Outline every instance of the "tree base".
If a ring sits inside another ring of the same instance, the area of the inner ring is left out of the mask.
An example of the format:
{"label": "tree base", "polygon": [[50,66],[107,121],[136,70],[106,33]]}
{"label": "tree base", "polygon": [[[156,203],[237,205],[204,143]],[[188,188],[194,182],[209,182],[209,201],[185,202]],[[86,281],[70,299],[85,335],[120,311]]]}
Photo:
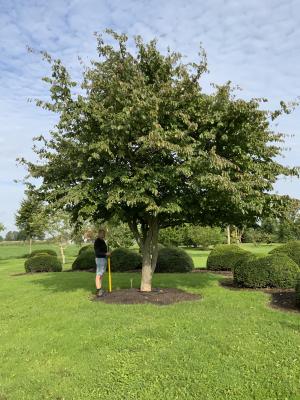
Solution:
{"label": "tree base", "polygon": [[104,296],[99,298],[93,296],[92,300],[99,302],[103,302],[113,304],[146,304],[167,305],[184,301],[197,301],[201,299],[201,295],[186,292],[179,289],[174,288],[154,289],[150,292],[142,292],[137,289],[133,288],[131,289],[122,289],[114,291],[110,293],[106,292]]}

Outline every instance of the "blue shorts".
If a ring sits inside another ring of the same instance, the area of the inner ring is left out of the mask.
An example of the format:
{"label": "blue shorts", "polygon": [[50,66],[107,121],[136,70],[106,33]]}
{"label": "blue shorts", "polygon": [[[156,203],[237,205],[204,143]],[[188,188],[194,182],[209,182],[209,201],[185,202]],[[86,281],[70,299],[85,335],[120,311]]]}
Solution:
{"label": "blue shorts", "polygon": [[105,258],[96,258],[96,275],[98,275],[102,276],[106,271],[107,263],[107,259]]}

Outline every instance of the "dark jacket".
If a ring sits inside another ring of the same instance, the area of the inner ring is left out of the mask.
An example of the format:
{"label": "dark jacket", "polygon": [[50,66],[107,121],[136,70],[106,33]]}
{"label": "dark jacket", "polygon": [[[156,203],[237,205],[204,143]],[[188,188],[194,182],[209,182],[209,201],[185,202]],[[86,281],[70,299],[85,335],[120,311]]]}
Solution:
{"label": "dark jacket", "polygon": [[106,258],[107,248],[107,246],[104,240],[99,238],[97,238],[94,243],[94,247],[95,253],[96,258]]}

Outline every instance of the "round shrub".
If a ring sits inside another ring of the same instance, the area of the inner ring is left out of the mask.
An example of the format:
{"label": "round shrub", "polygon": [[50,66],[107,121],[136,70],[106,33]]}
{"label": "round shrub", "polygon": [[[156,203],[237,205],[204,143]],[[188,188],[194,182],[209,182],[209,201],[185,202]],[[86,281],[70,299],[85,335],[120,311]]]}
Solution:
{"label": "round shrub", "polygon": [[46,254],[54,256],[57,256],[57,254],[55,250],[49,249],[38,249],[40,250],[35,250],[31,252],[32,253],[27,256],[29,257],[33,257],[39,254]]}
{"label": "round shrub", "polygon": [[234,269],[234,282],[240,286],[252,288],[268,287],[283,288],[288,288],[295,287],[297,276],[300,270],[297,264],[285,254],[274,254],[263,257],[256,257],[254,256],[236,266]]}
{"label": "round shrub", "polygon": [[210,253],[207,259],[207,269],[212,270],[233,270],[236,265],[240,263],[245,259],[249,258],[252,253],[243,249],[237,245],[231,245],[226,244],[222,245],[217,245]]}
{"label": "round shrub", "polygon": [[300,265],[300,241],[290,241],[270,251],[270,254],[285,254],[289,256],[299,267]]}
{"label": "round shrub", "polygon": [[157,266],[155,271],[158,272],[191,272],[194,268],[194,264],[192,258],[182,249],[174,247],[165,247],[159,249],[158,254]]}
{"label": "round shrub", "polygon": [[119,272],[123,272],[137,269],[141,268],[142,262],[142,256],[138,253],[132,250],[120,247],[112,251],[111,258],[111,265],[112,271]]}
{"label": "round shrub", "polygon": [[79,254],[75,260],[72,265],[72,269],[75,270],[85,270],[96,269],[95,255],[94,250],[90,248],[83,251]]}
{"label": "round shrub", "polygon": [[25,271],[28,272],[58,272],[62,271],[62,264],[60,260],[58,260],[57,256],[46,254],[36,254],[36,255],[26,260],[24,265],[25,267]]}
{"label": "round shrub", "polygon": [[300,308],[300,274],[298,274],[296,281],[295,294],[296,292],[296,303]]}
{"label": "round shrub", "polygon": [[91,244],[87,245],[86,245],[80,248],[78,255],[82,254],[82,252],[84,252],[88,250],[93,250],[94,252],[94,246]]}

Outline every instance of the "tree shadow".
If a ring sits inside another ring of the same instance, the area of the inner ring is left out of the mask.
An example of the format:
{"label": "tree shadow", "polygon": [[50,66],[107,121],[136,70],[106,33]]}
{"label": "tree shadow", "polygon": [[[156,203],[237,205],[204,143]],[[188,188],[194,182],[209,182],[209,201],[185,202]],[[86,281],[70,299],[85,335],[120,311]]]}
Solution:
{"label": "tree shadow", "polygon": [[70,292],[80,290],[84,290],[88,292],[94,289],[95,285],[95,279],[94,274],[86,272],[79,272],[69,273],[58,272],[54,273],[37,273],[32,275],[32,279],[30,279],[30,283],[40,286],[49,291],[54,292]]}
{"label": "tree shadow", "polygon": [[292,330],[298,333],[300,333],[300,323],[292,323],[285,321],[281,321],[280,324],[285,328],[291,329]]}
{"label": "tree shadow", "polygon": [[[95,288],[95,274],[88,272],[77,272],[61,273],[45,273],[35,274],[31,276],[30,283],[43,287],[45,290],[53,292],[70,292],[80,290],[84,290],[88,292],[93,292]],[[189,289],[199,289],[207,287],[216,286],[221,278],[215,275],[207,273],[199,274],[183,273],[185,274],[158,273],[153,276],[153,288],[161,287],[162,288],[175,288],[189,291]],[[112,276],[113,290],[124,289],[132,287],[139,288],[140,285],[141,273],[113,273]],[[108,276],[106,274],[103,280],[103,286],[107,291],[108,285]]]}

